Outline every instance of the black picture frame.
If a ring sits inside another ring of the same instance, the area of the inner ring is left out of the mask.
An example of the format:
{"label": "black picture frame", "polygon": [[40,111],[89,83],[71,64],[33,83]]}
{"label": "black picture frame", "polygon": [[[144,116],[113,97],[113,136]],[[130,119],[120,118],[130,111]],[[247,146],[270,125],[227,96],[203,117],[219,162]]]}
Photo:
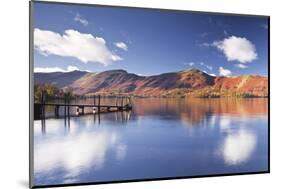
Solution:
{"label": "black picture frame", "polygon": [[[29,1],[29,188],[41,188],[62,187],[73,186],[94,185],[101,184],[124,183],[134,182],[151,181],[171,180],[180,179],[201,178],[210,177],[233,176],[246,175],[259,174],[263,174],[270,173],[270,16],[265,15],[242,14],[219,12],[210,12],[200,11],[186,10],[168,9],[158,8],[136,7],[126,6],[106,5],[96,4],[76,3],[64,2],[46,1],[42,1],[38,0],[34,1]],[[198,14],[213,15],[245,16],[250,17],[260,17],[267,18],[268,22],[268,85],[268,170],[259,172],[236,173],[222,174],[203,175],[197,176],[170,177],[160,178],[139,179],[123,180],[114,181],[98,182],[77,183],[71,184],[63,184],[43,185],[37,186],[33,184],[33,149],[34,145],[33,140],[33,127],[34,115],[33,105],[34,101],[33,96],[34,78],[33,74],[33,68],[34,63],[33,56],[34,51],[33,30],[33,3],[63,4],[61,5],[75,5],[93,7],[103,7],[116,8],[139,9],[144,9],[162,11],[171,12],[169,11],[186,12]]]}

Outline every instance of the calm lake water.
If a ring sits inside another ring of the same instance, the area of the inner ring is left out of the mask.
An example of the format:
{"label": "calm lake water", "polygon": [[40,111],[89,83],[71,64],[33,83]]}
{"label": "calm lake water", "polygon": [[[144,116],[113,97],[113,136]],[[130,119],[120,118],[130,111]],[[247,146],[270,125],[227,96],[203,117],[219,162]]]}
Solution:
{"label": "calm lake water", "polygon": [[133,104],[133,110],[130,112],[101,114],[99,118],[93,115],[87,115],[76,117],[72,117],[68,120],[51,118],[46,120],[44,126],[40,120],[34,122],[34,185],[40,185],[82,183],[93,182],[140,179],[174,177],[249,172],[268,171],[268,99],[262,99],[134,99]]}

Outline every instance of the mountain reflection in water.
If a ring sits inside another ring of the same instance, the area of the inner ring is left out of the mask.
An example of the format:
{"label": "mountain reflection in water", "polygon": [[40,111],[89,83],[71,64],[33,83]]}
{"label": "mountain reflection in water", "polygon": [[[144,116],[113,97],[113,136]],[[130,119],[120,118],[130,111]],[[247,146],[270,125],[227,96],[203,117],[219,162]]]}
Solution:
{"label": "mountain reflection in water", "polygon": [[[40,120],[34,122],[34,176],[36,185],[56,184],[82,182],[92,182],[122,180],[171,177],[232,173],[266,171],[268,163],[267,155],[268,151],[267,145],[268,137],[268,99],[172,99],[150,98],[148,99],[134,99],[132,112],[120,112],[101,114],[98,122],[92,114],[78,117],[71,117],[69,121],[62,119],[47,119],[43,126]],[[102,99],[107,102],[112,99]]]}

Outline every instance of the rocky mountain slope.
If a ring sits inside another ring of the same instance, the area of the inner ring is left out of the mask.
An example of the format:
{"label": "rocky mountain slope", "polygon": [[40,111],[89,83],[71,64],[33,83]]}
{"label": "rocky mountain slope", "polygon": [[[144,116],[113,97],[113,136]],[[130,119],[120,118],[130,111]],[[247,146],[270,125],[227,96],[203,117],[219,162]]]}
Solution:
{"label": "rocky mountain slope", "polygon": [[152,76],[141,76],[121,70],[113,70],[96,73],[82,72],[78,71],[62,73],[58,72],[54,73],[35,73],[35,83],[38,84],[51,83],[62,89],[72,89],[73,93],[81,95],[100,94],[106,95],[127,94],[138,96],[152,96],[175,97],[183,97],[187,96],[198,97],[229,97],[233,96],[238,97],[267,97],[268,93],[268,78],[261,76],[251,75],[235,76],[231,77],[213,76],[207,74],[197,69],[191,69],[178,72],[165,73],[163,74]]}

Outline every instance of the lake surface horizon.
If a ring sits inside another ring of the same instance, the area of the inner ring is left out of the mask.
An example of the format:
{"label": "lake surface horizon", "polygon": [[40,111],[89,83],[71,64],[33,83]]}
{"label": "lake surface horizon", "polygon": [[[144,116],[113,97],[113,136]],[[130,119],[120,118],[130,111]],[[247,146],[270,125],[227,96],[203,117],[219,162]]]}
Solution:
{"label": "lake surface horizon", "polygon": [[[228,174],[258,172],[268,171],[268,99],[262,98],[237,99],[233,98],[204,99],[190,98],[177,99],[173,98],[140,98],[142,99],[132,99],[133,111],[105,113],[98,117],[91,114],[80,116],[74,116],[67,120],[60,118],[46,119],[43,125],[41,120],[34,121],[34,184],[38,186],[45,185],[102,182],[116,181],[121,180],[152,179],[172,177],[182,177],[221,174]],[[112,103],[114,99],[102,99],[102,103]],[[78,102],[91,103],[91,99],[86,99]],[[91,108],[87,108],[85,113],[92,112]],[[72,109],[72,113],[76,112]]]}

